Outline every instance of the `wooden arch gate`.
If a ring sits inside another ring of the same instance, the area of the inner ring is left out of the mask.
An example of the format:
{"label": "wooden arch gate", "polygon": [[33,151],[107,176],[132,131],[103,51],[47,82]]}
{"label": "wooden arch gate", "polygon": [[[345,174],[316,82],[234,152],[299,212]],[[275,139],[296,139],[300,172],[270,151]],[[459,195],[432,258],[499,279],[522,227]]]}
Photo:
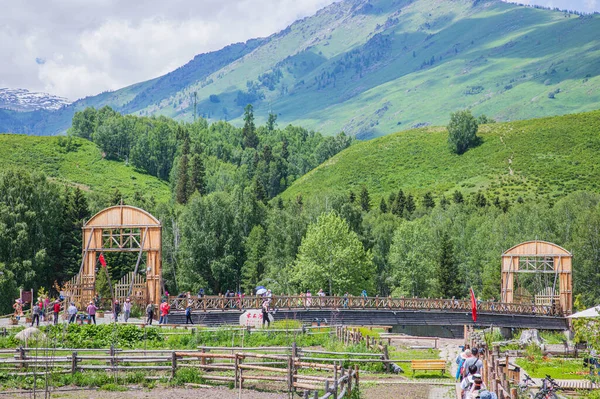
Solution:
{"label": "wooden arch gate", "polygon": [[551,282],[542,292],[536,293],[535,305],[559,306],[564,314],[571,314],[573,305],[572,290],[572,254],[564,248],[549,242],[536,240],[521,243],[511,248],[502,254],[502,281],[501,294],[503,303],[514,303],[516,299],[515,285],[518,274],[538,274],[550,277],[547,281]]}
{"label": "wooden arch gate", "polygon": [[137,252],[138,256],[128,295],[130,295],[144,253],[146,253],[146,286],[145,299],[156,304],[160,302],[161,295],[162,257],[162,242],[161,238],[162,226],[156,218],[144,210],[132,206],[118,205],[101,210],[83,225],[83,255],[79,274],[76,278],[76,289],[72,290],[74,299],[81,305],[88,303],[96,294],[95,287],[97,261],[100,253],[107,252]]}

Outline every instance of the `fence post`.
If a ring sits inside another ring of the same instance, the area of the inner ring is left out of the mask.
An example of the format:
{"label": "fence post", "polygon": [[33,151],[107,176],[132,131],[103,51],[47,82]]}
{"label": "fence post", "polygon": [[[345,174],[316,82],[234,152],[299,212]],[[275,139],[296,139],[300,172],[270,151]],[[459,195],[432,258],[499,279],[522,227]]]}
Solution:
{"label": "fence post", "polygon": [[[22,345],[15,351],[17,351],[19,360],[26,360],[26,357],[25,350]],[[19,363],[19,368],[23,369],[25,365],[24,361],[23,363]]]}
{"label": "fence post", "polygon": [[359,389],[359,367],[360,366],[356,365],[354,367],[355,374],[354,372],[355,376],[356,389]]}
{"label": "fence post", "polygon": [[337,361],[334,361],[334,384],[334,397],[337,398],[338,394],[338,370]]}
{"label": "fence post", "polygon": [[238,387],[239,373],[240,375],[239,364],[239,360],[238,355],[236,352],[234,362],[235,368],[234,385],[234,389]]}
{"label": "fence post", "polygon": [[386,344],[383,348],[384,363],[387,372],[390,372],[390,367],[389,358],[388,347]]}
{"label": "fence post", "polygon": [[175,378],[176,371],[177,365],[177,356],[175,351],[172,352],[171,364],[172,362],[171,377],[172,379]]}
{"label": "fence post", "polygon": [[347,371],[348,378],[347,382],[348,386],[347,393],[348,397],[352,397],[352,367],[350,367]]}
{"label": "fence post", "polygon": [[243,362],[244,358],[243,355],[239,354],[236,354],[236,356],[239,360],[238,359],[239,377],[239,385],[240,393],[243,388],[243,369],[239,367]]}
{"label": "fence post", "polygon": [[110,363],[111,369],[114,368],[115,364],[115,348],[113,344],[111,344],[109,352],[110,359]]}
{"label": "fence post", "polygon": [[71,366],[71,374],[73,375],[76,373],[77,369],[77,355],[78,355],[77,351],[73,351],[75,352],[72,352]]}
{"label": "fence post", "polygon": [[318,392],[316,389],[313,393],[313,399],[317,399],[319,398],[318,393]]}
{"label": "fence post", "polygon": [[287,376],[288,382],[287,380],[288,386],[288,392],[292,393],[293,383],[293,366],[294,364],[293,355],[289,355],[288,359],[287,372]]}

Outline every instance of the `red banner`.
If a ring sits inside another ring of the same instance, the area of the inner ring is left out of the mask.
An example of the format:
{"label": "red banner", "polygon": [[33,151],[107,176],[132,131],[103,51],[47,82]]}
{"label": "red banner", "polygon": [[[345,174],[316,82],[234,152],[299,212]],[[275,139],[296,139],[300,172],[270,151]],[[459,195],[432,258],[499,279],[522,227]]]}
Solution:
{"label": "red banner", "polygon": [[102,267],[106,267],[107,265],[104,257],[102,253],[99,256],[99,262],[101,263]]}
{"label": "red banner", "polygon": [[470,288],[471,299],[472,315],[473,322],[476,322],[477,320],[477,301],[474,292],[472,288]]}

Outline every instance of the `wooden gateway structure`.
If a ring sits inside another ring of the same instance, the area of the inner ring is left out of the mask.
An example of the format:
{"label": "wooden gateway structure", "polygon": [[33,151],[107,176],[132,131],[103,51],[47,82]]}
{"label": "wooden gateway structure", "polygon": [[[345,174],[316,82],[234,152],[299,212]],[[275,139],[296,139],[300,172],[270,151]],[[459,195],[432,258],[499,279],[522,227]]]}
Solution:
{"label": "wooden gateway structure", "polygon": [[[114,252],[132,252],[138,254],[134,271],[125,276],[115,288],[115,297],[120,300],[127,296],[131,296],[136,302],[141,303],[148,301],[159,304],[161,296],[161,275],[162,271],[161,236],[162,227],[159,221],[149,213],[139,208],[126,205],[118,205],[101,210],[83,225],[83,251],[80,271],[64,288],[65,295],[80,306],[87,304],[95,295],[96,270],[98,265],[98,258],[101,253]],[[138,274],[144,252],[146,256],[144,270],[146,278],[144,284],[143,277]]]}
{"label": "wooden gateway structure", "polygon": [[551,306],[567,314],[571,314],[573,305],[572,290],[572,254],[558,245],[548,242],[535,240],[522,243],[514,246],[502,254],[502,281],[501,294],[503,303],[525,303],[537,306]]}

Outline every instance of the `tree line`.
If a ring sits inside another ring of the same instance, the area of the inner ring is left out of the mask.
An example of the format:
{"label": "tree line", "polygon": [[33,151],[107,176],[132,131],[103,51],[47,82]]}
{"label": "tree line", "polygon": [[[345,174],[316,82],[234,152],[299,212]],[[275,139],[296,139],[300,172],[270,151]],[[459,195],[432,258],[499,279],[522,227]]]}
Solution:
{"label": "tree line", "polygon": [[[144,123],[153,123],[157,129],[167,129],[175,145],[169,178],[174,194],[170,203],[153,203],[140,194],[125,198],[117,191],[102,197],[48,180],[40,174],[9,170],[0,173],[0,287],[5,294],[0,305],[6,312],[19,290],[59,285],[77,273],[81,259],[81,225],[93,212],[120,202],[143,207],[158,217],[163,226],[163,279],[169,293],[204,290],[211,295],[231,290],[249,293],[258,285],[264,285],[281,295],[321,289],[333,295],[358,294],[365,288],[369,295],[464,298],[471,286],[482,299],[500,298],[500,255],[515,244],[536,238],[554,242],[573,252],[574,292],[580,304],[592,305],[600,298],[600,194],[588,192],[573,193],[555,202],[509,201],[485,192],[413,193],[401,188],[374,199],[365,186],[341,194],[284,200],[276,194],[319,162],[351,143],[344,135],[329,138],[295,127],[277,128],[275,116],[264,126],[254,127],[252,109],[247,107],[244,127],[238,128],[223,122],[210,125],[201,120],[193,124],[181,124],[162,118],[139,118]],[[131,270],[136,261],[127,254],[105,254],[113,281]],[[270,169],[285,168],[278,187],[272,184]],[[151,150],[145,153],[148,158],[159,156]],[[92,141],[98,127],[90,129]],[[109,118],[130,118],[114,114]],[[533,280],[530,293],[536,294]],[[158,149],[164,142],[149,147]]]}

